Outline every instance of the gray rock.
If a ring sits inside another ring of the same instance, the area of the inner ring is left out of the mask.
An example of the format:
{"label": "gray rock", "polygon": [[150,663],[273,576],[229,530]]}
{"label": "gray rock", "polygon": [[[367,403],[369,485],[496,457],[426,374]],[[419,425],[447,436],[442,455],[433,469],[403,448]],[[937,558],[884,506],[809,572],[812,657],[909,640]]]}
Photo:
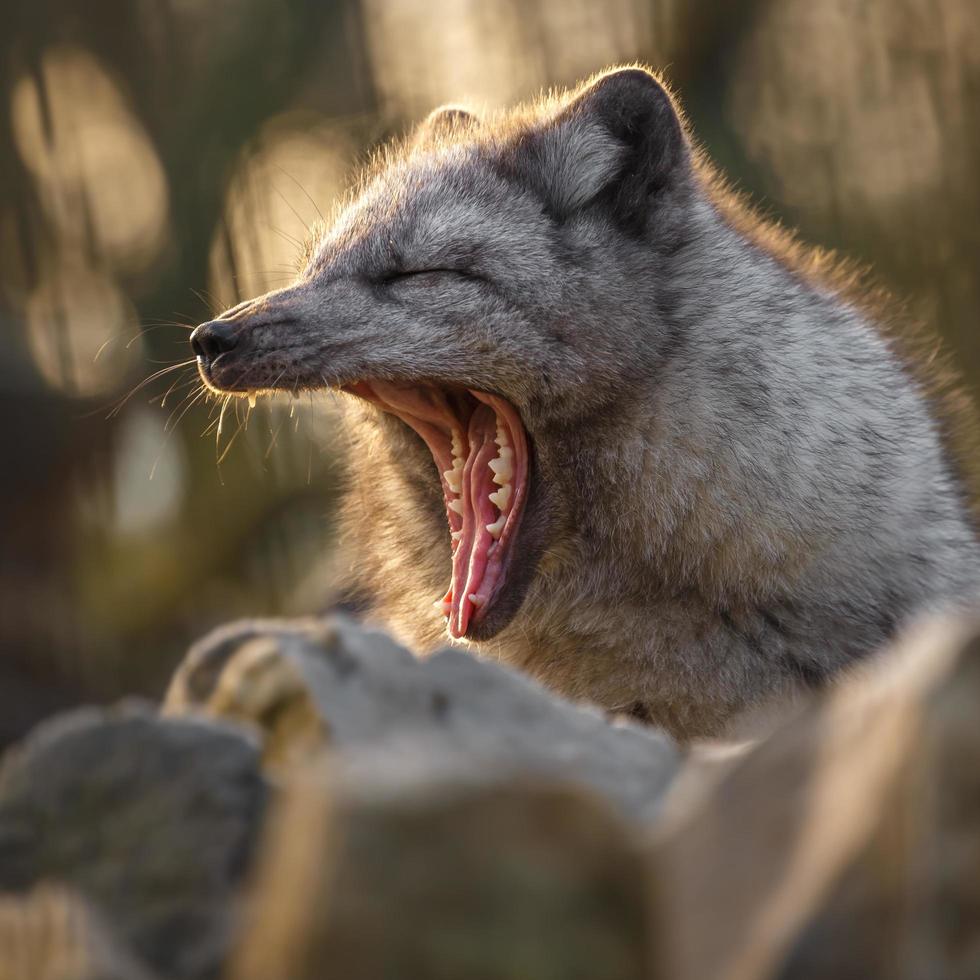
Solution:
{"label": "gray rock", "polygon": [[68,884],[105,917],[125,945],[161,974],[175,978],[211,977],[217,974],[234,924],[234,898],[252,852],[266,797],[256,744],[241,731],[200,720],[161,720],[143,706],[129,705],[114,711],[85,709],[61,716],[35,730],[25,743],[5,756],[0,773],[0,891],[21,892],[44,880]]}
{"label": "gray rock", "polygon": [[824,980],[973,980],[980,975],[980,671],[980,625],[947,620],[924,627],[859,675],[852,675],[747,754],[733,762],[702,794],[678,794],[668,807],[653,863],[656,890],[663,898],[655,931],[671,980]]}
{"label": "gray rock", "polygon": [[434,780],[483,784],[520,777],[543,777],[589,788],[613,803],[620,812],[640,822],[653,820],[679,764],[679,753],[667,735],[638,725],[612,721],[597,710],[565,701],[513,670],[451,648],[420,661],[384,635],[340,618],[305,624],[273,622],[244,623],[222,629],[194,647],[175,677],[164,706],[171,714],[201,711],[258,725],[266,734],[267,756],[279,761],[295,758],[297,745],[307,750],[329,741],[352,784],[407,791]]}
{"label": "gray rock", "polygon": [[[315,980],[324,975],[401,978],[671,980],[975,980],[980,963],[980,626],[957,621],[935,624],[810,702],[800,703],[770,736],[739,751],[695,752],[674,781],[678,752],[663,736],[561,700],[508,669],[451,650],[420,662],[385,637],[338,619],[310,624],[252,623],[224,629],[192,650],[169,690],[165,709],[173,715],[209,713],[224,722],[185,717],[160,719],[144,707],[73,713],[39,728],[0,768],[0,979],[109,980],[119,977],[204,978]],[[248,893],[241,885],[260,823],[270,823]],[[260,763],[281,788],[271,821],[262,821],[267,794]],[[11,954],[39,967],[11,973]]]}
{"label": "gray rock", "polygon": [[110,928],[88,903],[72,889],[44,883],[24,895],[0,895],[0,980],[154,980],[153,976],[119,941]]}
{"label": "gray rock", "polygon": [[526,782],[507,783],[484,789],[457,786],[438,793],[369,801],[337,797],[333,782],[319,773],[292,774],[267,842],[243,940],[229,972],[233,980],[318,980],[327,975],[353,980],[460,980],[654,980],[657,976],[648,930],[650,900],[641,848],[627,825],[591,794]]}

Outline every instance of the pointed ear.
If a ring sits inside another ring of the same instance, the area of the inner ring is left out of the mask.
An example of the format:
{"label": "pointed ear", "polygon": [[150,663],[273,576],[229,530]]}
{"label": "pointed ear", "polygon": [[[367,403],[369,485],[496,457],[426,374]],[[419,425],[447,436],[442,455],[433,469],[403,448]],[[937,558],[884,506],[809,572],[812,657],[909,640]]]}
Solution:
{"label": "pointed ear", "polygon": [[555,117],[533,132],[522,144],[528,155],[524,163],[529,177],[539,186],[552,212],[561,218],[588,204],[602,200],[608,205],[619,219],[634,224],[645,219],[652,197],[687,165],[688,155],[682,127],[669,95],[651,74],[641,69],[620,69],[604,75],[579,92]]}
{"label": "pointed ear", "polygon": [[447,105],[433,110],[417,128],[412,138],[412,144],[415,148],[434,144],[442,140],[475,127],[479,124],[478,116],[458,105]]}

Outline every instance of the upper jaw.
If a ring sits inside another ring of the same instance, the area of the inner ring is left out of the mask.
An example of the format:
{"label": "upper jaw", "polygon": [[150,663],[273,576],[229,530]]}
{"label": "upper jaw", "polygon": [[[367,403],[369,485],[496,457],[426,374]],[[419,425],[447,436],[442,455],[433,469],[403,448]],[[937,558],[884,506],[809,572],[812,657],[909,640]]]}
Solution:
{"label": "upper jaw", "polygon": [[297,393],[301,391],[343,387],[343,378],[333,383],[321,375],[303,374],[289,370],[275,362],[267,364],[253,363],[243,367],[240,359],[220,356],[209,364],[199,356],[197,363],[199,374],[204,384],[213,392],[220,395],[232,394],[242,396],[273,393],[279,391]]}

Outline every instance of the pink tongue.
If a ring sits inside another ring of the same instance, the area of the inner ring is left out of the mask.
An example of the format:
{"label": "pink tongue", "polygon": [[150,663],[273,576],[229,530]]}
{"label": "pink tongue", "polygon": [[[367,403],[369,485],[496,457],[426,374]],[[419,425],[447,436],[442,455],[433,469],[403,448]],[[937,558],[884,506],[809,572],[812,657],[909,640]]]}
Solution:
{"label": "pink tongue", "polygon": [[472,414],[468,429],[469,455],[464,466],[460,499],[464,507],[462,533],[453,556],[452,584],[450,592],[451,610],[448,627],[451,635],[458,638],[463,637],[476,607],[470,596],[475,595],[480,606],[489,601],[497,576],[498,566],[490,552],[497,542],[485,528],[496,519],[495,510],[487,495],[499,488],[493,483],[493,474],[488,465],[497,454],[496,437],[496,415],[488,405],[481,405]]}
{"label": "pink tongue", "polygon": [[[454,411],[444,392],[428,388],[415,389],[377,380],[349,385],[348,391],[371,401],[403,420],[421,436],[430,450],[441,475],[454,468],[451,448],[464,418],[469,414],[468,429],[465,438],[467,456],[460,479],[462,514],[446,507],[450,529],[460,537],[453,542],[452,583],[440,606],[448,613],[450,635],[462,639],[478,610],[490,603],[503,578],[506,546],[522,507],[527,475],[527,449],[523,429],[512,407],[498,397],[473,390],[469,392],[479,404],[471,413]],[[508,432],[513,443],[514,467],[511,502],[500,540],[494,539],[485,527],[498,521],[499,515],[488,495],[498,490],[489,462],[499,454],[495,439],[499,422]],[[456,497],[444,474],[440,479],[448,503]]]}

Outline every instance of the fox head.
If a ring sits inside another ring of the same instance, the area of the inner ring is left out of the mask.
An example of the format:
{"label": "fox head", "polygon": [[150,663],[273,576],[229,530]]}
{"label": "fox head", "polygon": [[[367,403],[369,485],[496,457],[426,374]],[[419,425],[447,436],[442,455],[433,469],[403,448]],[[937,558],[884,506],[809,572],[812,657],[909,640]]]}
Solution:
{"label": "fox head", "polygon": [[567,537],[589,538],[591,509],[604,507],[586,464],[611,436],[609,418],[649,386],[680,341],[670,311],[677,301],[668,266],[685,239],[693,189],[691,150],[671,98],[650,72],[626,68],[603,74],[568,95],[485,122],[460,109],[436,110],[410,140],[364,180],[361,190],[311,246],[309,262],[292,285],[240,304],[194,330],[191,341],[203,380],[217,392],[247,394],[272,390],[335,389],[356,396],[378,442],[363,466],[379,470],[362,522],[387,527],[386,555],[374,564],[402,570],[404,591],[440,588],[417,613],[429,623],[444,623],[453,638],[488,639],[503,630],[518,612],[547,552],[558,553]]}

